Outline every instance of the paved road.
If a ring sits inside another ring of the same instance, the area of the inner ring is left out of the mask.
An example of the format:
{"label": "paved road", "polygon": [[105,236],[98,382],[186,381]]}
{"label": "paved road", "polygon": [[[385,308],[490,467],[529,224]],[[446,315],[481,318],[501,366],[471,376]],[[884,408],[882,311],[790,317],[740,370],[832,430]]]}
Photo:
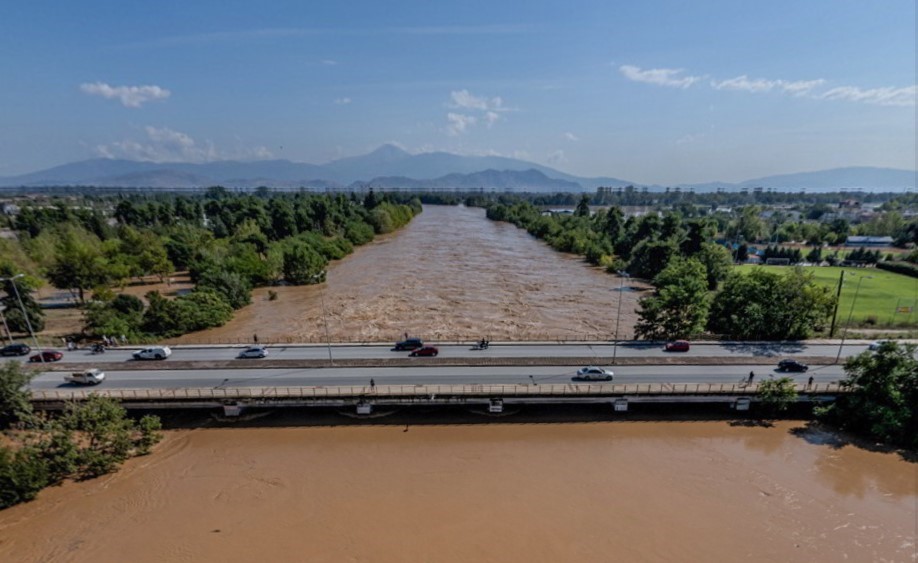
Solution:
{"label": "paved road", "polygon": [[[367,385],[372,377],[378,385],[421,384],[455,384],[502,383],[513,384],[570,382],[572,376],[580,366],[561,367],[496,367],[492,368],[468,367],[273,369],[203,370],[169,370],[119,371],[107,372],[107,379],[97,388],[124,389],[198,387],[251,387]],[[772,363],[756,366],[639,366],[621,367],[616,372],[614,383],[734,383],[746,379],[751,369],[759,381],[771,374],[778,375]],[[806,374],[787,374],[803,384],[811,375],[818,384],[838,381],[843,375],[842,366],[814,366]],[[33,380],[32,387],[38,389],[76,388],[63,382],[63,373],[45,372]]]}
{"label": "paved road", "polygon": [[[598,363],[611,363],[602,359],[611,359],[614,354],[621,358],[678,356],[685,357],[761,358],[765,362],[786,357],[804,356],[837,357],[839,350],[839,345],[813,344],[697,344],[687,353],[674,353],[664,352],[661,346],[629,342],[616,348],[611,344],[592,345],[584,344],[567,344],[495,345],[484,351],[472,351],[469,346],[448,345],[439,347],[441,358],[485,358],[489,357],[512,358],[547,357],[596,357]],[[409,352],[392,352],[389,346],[375,345],[367,346],[331,345],[331,354],[334,359],[368,359],[395,358],[407,356]],[[170,361],[191,361],[230,360],[235,358],[243,347],[220,347],[216,348],[174,348]],[[113,348],[102,354],[93,354],[88,350],[64,351],[64,362],[82,362],[99,365],[130,360],[131,354],[136,348]],[[329,358],[329,349],[323,346],[280,346],[269,346],[269,357],[273,359],[308,359],[323,360]],[[842,351],[842,357],[858,354],[868,348],[864,344],[845,345]]]}

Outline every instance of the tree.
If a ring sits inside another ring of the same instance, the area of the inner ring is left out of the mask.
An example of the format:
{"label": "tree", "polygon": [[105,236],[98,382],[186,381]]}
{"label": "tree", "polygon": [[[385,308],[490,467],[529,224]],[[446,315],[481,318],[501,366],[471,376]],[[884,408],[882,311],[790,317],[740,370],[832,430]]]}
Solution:
{"label": "tree", "polygon": [[643,240],[634,247],[628,270],[634,276],[646,279],[652,279],[668,265],[672,257],[678,253],[678,248],[675,242],[671,240]]}
{"label": "tree", "polygon": [[[293,242],[283,251],[283,272],[285,280],[293,284],[298,285],[319,283],[324,280],[327,260],[318,253],[310,246],[303,242]],[[382,206],[375,208],[379,210]]]}
{"label": "tree", "polygon": [[739,340],[795,340],[808,338],[813,332],[824,328],[833,309],[835,299],[830,290],[815,283],[812,274],[805,273],[801,268],[793,268],[783,275],[757,268],[747,273],[736,271],[730,274],[713,300],[708,323],[708,330]]}
{"label": "tree", "polygon": [[237,273],[223,270],[207,270],[199,278],[196,287],[198,289],[210,289],[220,294],[233,309],[238,309],[251,303],[251,296],[252,286],[249,280]]}
{"label": "tree", "polygon": [[654,340],[688,338],[695,336],[704,330],[709,307],[707,278],[704,265],[694,259],[676,258],[653,281],[657,289],[652,296],[641,299],[640,303],[639,320],[634,329],[639,337]]}
{"label": "tree", "polygon": [[758,390],[758,394],[765,411],[772,414],[783,412],[792,404],[797,401],[797,393],[795,384],[793,378],[785,376],[778,378],[766,379],[759,384]]}
{"label": "tree", "polygon": [[583,194],[574,212],[574,216],[579,217],[590,217],[590,207],[589,209],[590,198],[588,194]]}
{"label": "tree", "polygon": [[704,265],[706,272],[706,277],[709,290],[715,290],[720,282],[725,279],[732,269],[733,265],[732,255],[727,248],[719,244],[711,242],[702,242],[698,253],[693,256]]}
{"label": "tree", "polygon": [[[38,285],[34,278],[27,277],[12,279],[14,272],[11,267],[5,265],[0,268],[0,275],[7,279],[0,286],[6,295],[0,299],[0,304],[5,307],[3,311],[9,331],[28,334],[30,327],[33,332],[41,332],[45,325],[45,315],[41,308],[32,295],[32,287]],[[23,316],[23,307],[26,311]]]}
{"label": "tree", "polygon": [[60,289],[77,290],[81,302],[85,302],[84,291],[99,286],[104,286],[111,280],[108,261],[101,251],[101,243],[97,237],[78,227],[71,226],[62,230],[57,244],[54,262],[48,273],[48,278],[54,286]]}
{"label": "tree", "polygon": [[49,477],[47,465],[41,456],[39,451],[31,447],[23,447],[15,451],[7,447],[0,446],[0,509],[34,499],[38,492],[49,484]]}
{"label": "tree", "polygon": [[36,374],[16,361],[8,361],[0,366],[0,428],[14,422],[29,419],[33,412],[29,392],[27,387]]}
{"label": "tree", "polygon": [[132,421],[126,416],[126,411],[115,400],[91,394],[88,399],[80,403],[71,403],[66,406],[61,422],[62,427],[81,436],[76,472],[80,478],[89,478],[109,473],[129,457],[133,444],[132,438],[134,429]]}
{"label": "tree", "polygon": [[913,449],[918,448],[918,363],[915,357],[916,346],[911,344],[899,345],[893,342],[886,342],[874,353],[866,352],[848,359],[845,364],[846,377],[842,382],[852,393],[839,396],[834,404],[824,409],[817,410],[817,415],[822,419],[854,432],[895,445]]}

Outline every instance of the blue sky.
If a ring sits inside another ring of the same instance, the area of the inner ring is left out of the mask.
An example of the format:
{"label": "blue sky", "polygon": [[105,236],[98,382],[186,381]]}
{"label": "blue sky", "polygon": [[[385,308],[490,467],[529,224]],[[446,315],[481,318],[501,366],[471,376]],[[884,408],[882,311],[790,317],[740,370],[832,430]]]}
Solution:
{"label": "blue sky", "polygon": [[411,152],[442,150],[459,153],[515,156],[584,176],[608,175],[643,183],[738,181],[767,175],[846,166],[916,167],[916,17],[914,0],[547,2],[310,2],[167,1],[145,2],[9,0],[4,5],[0,29],[0,177],[98,156],[165,161],[278,158],[317,163],[364,153],[391,141]]}

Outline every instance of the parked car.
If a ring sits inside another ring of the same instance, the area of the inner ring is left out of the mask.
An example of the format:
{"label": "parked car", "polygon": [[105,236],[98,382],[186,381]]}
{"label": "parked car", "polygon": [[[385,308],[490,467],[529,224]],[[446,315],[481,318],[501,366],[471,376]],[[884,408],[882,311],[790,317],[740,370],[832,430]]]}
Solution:
{"label": "parked car", "polygon": [[409,355],[413,357],[418,356],[438,356],[438,348],[431,346],[423,346],[412,351]]}
{"label": "parked car", "polygon": [[237,357],[243,359],[254,358],[264,358],[269,354],[265,346],[254,345],[242,351]]}
{"label": "parked car", "polygon": [[90,368],[79,372],[74,372],[64,376],[64,380],[69,383],[85,385],[96,385],[102,382],[106,377],[104,372],[96,368]]}
{"label": "parked car", "polygon": [[133,358],[136,360],[163,360],[171,356],[171,349],[167,346],[159,346],[157,347],[150,347],[133,353]]}
{"label": "parked car", "polygon": [[29,354],[31,352],[31,348],[28,345],[20,343],[15,343],[6,346],[0,349],[0,356],[21,356]]}
{"label": "parked car", "polygon": [[573,378],[573,380],[582,381],[612,381],[614,375],[612,371],[600,367],[592,366],[588,366],[578,370],[576,375]]}
{"label": "parked car", "polygon": [[805,372],[808,370],[808,366],[796,360],[787,359],[781,360],[778,364],[778,371],[787,372]]}
{"label": "parked car", "polygon": [[880,349],[883,345],[887,343],[892,342],[891,340],[879,340],[872,343],[867,347],[871,351],[876,351]]}
{"label": "parked car", "polygon": [[423,341],[419,338],[408,338],[395,344],[393,351],[408,351],[417,349],[423,347],[424,345]]}
{"label": "parked car", "polygon": [[29,358],[29,362],[52,362],[59,361],[63,358],[63,354],[59,351],[53,350],[44,350],[37,354],[34,355]]}
{"label": "parked car", "polygon": [[678,341],[669,342],[665,344],[664,349],[665,351],[676,352],[686,352],[690,350],[690,345],[688,341],[682,340],[676,340]]}

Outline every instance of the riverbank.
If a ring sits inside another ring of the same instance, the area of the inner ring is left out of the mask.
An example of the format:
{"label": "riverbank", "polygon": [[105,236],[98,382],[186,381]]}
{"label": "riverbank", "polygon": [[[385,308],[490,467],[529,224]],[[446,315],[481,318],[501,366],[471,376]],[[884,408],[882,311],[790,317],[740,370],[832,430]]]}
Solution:
{"label": "riverbank", "polygon": [[907,561],[915,552],[916,465],[894,454],[868,451],[848,445],[833,435],[794,421],[780,421],[770,428],[715,421],[570,422],[566,424],[432,425],[386,425],[240,427],[171,431],[153,455],[131,461],[116,475],[44,491],[37,501],[0,512],[0,559],[8,561],[174,561],[178,560],[443,561],[609,561],[697,561],[701,560],[788,561]]}

